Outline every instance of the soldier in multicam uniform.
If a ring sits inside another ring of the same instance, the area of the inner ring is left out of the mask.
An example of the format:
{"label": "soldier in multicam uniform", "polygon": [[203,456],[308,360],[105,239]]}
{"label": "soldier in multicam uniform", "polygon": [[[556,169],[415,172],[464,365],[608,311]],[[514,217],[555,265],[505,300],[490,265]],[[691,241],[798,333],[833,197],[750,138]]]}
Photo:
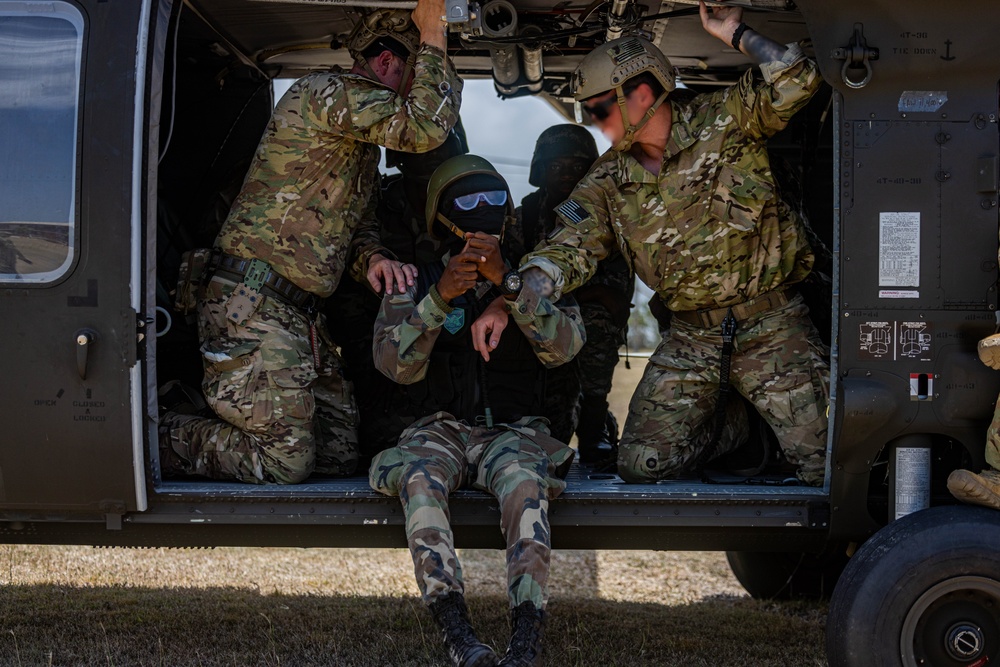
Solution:
{"label": "soldier in multicam uniform", "polygon": [[442,0],[420,0],[412,15],[398,10],[377,10],[360,21],[347,45],[356,62],[352,70],[310,74],[295,82],[277,105],[239,195],[215,242],[216,253],[198,315],[205,374],[203,389],[217,419],[167,413],[161,420],[161,459],[180,472],[255,483],[297,483],[316,472],[344,475],[353,473],[358,463],[357,414],[349,382],[342,377],[337,353],[323,335],[325,326],[316,314],[317,301],[333,292],[349,264],[354,278],[391,293],[413,283],[413,268],[390,259],[380,244],[374,211],[378,180],[379,145],[411,152],[427,151],[443,143],[457,119],[462,84],[446,55]]}
{"label": "soldier in multicam uniform", "polygon": [[377,368],[393,380],[410,385],[413,396],[424,396],[425,415],[403,433],[397,446],[379,454],[370,466],[370,483],[376,491],[401,498],[418,587],[442,631],[454,665],[497,665],[495,653],[476,638],[465,607],[463,582],[449,522],[448,494],[466,486],[492,493],[499,500],[502,532],[506,540],[508,590],[513,628],[510,645],[499,665],[515,666],[541,665],[541,637],[550,552],[548,502],[566,487],[563,478],[572,462],[574,450],[549,435],[546,421],[536,415],[544,369],[570,360],[585,342],[578,309],[569,300],[557,306],[528,288],[519,291],[520,274],[507,268],[498,239],[514,215],[507,184],[488,161],[471,154],[450,159],[436,171],[428,191],[427,229],[452,236],[436,271],[421,267],[416,285],[404,293],[384,296],[376,325],[374,351]]}
{"label": "soldier in multicam uniform", "polygon": [[[978,473],[962,469],[952,471],[947,481],[948,488],[954,497],[964,502],[1000,510],[1000,398],[998,398],[993,418],[988,430],[985,452],[985,459],[988,467]],[[978,353],[981,361],[994,370],[1000,370],[1000,333],[996,333],[980,341],[978,345]]]}
{"label": "soldier in multicam uniform", "polygon": [[[392,381],[376,371],[372,355],[373,329],[382,298],[362,284],[352,280],[344,280],[324,305],[331,337],[341,349],[346,375],[353,383],[359,415],[360,461],[366,464],[375,453],[395,445],[402,431],[424,414],[419,412],[419,401],[410,400],[408,387]],[[425,153],[407,153],[390,150],[386,152],[386,166],[396,166],[401,173],[383,176],[381,196],[376,210],[382,244],[401,261],[419,266],[439,261],[445,250],[441,240],[430,234],[424,219],[427,188],[431,175],[446,159],[469,152],[460,119],[440,147]]]}
{"label": "soldier in multicam uniform", "polygon": [[[580,462],[587,464],[609,461],[613,463],[617,440],[617,423],[609,408],[607,398],[619,356],[618,349],[625,343],[630,301],[634,288],[634,280],[627,262],[616,249],[598,264],[594,277],[574,292],[587,332],[587,342],[575,359],[548,372],[542,412],[550,421],[552,436],[567,443],[576,430]],[[585,128],[570,123],[547,128],[537,139],[530,167],[529,183],[539,188],[525,197],[518,208],[516,229],[522,237],[524,249],[531,249],[545,242],[557,223],[554,208],[569,196],[577,182],[584,177],[598,157],[597,147],[593,137]]]}
{"label": "soldier in multicam uniform", "polygon": [[[598,262],[617,246],[625,250],[637,275],[663,298],[672,313],[671,330],[651,358],[631,402],[618,457],[619,474],[628,482],[654,481],[686,473],[738,443],[739,439],[725,433],[739,401],[716,401],[733,387],[750,400],[773,428],[787,459],[798,467],[799,480],[820,486],[825,476],[826,409],[829,375],[821,342],[801,298],[788,288],[808,275],[814,260],[798,215],[776,195],[766,153],[766,138],[785,126],[821,84],[817,69],[796,44],[784,47],[746,27],[740,8],[716,8],[710,13],[702,1],[700,9],[706,31],[759,62],[759,73],[750,69],[734,86],[695,97],[690,103],[664,102],[675,85],[672,68],[659,50],[643,39],[631,36],[604,44],[586,57],[574,76],[575,96],[614,145],[557,211],[561,223],[545,247],[527,256],[521,266],[524,283],[555,297],[587,282]],[[727,367],[720,359],[731,362],[731,381],[722,382]]]}

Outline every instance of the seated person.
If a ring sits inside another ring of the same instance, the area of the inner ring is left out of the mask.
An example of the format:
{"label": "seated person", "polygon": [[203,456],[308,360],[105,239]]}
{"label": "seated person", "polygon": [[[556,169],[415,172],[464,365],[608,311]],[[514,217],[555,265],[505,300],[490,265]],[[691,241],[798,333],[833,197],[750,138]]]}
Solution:
{"label": "seated person", "polygon": [[463,596],[464,588],[449,521],[448,496],[452,490],[471,487],[497,496],[506,545],[508,587],[513,629],[510,645],[500,665],[540,665],[542,624],[550,553],[548,502],[566,487],[563,479],[573,459],[573,450],[550,436],[547,421],[535,415],[539,404],[537,392],[545,369],[571,360],[585,341],[578,309],[569,302],[555,305],[528,286],[521,287],[518,274],[508,269],[500,253],[500,239],[513,214],[508,185],[488,161],[468,154],[448,160],[437,169],[428,188],[427,229],[448,234],[448,251],[436,271],[421,266],[416,285],[401,294],[386,294],[375,326],[374,357],[381,372],[399,383],[426,385],[425,415],[403,432],[396,447],[377,454],[370,467],[370,483],[377,491],[400,498],[405,516],[407,537],[421,594],[441,629],[454,665],[495,665],[497,658],[489,647],[479,642],[471,625]]}
{"label": "seated person", "polygon": [[[1000,510],[1000,399],[998,399],[993,418],[987,433],[985,458],[988,468],[978,473],[967,470],[956,470],[951,473],[947,481],[948,488],[954,497],[964,502]],[[988,366],[996,370],[1000,370],[1000,332],[981,340],[978,346],[980,359]]]}

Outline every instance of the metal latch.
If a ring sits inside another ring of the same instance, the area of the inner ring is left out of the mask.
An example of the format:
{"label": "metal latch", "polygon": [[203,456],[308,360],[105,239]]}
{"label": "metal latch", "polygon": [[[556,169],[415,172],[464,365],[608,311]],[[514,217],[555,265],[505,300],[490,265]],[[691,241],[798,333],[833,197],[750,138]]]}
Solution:
{"label": "metal latch", "polygon": [[[842,67],[841,74],[843,82],[852,89],[861,89],[870,82],[872,75],[872,68],[870,62],[879,59],[879,48],[869,47],[863,34],[863,24],[855,23],[853,35],[847,46],[834,49],[831,54],[832,59],[845,61]],[[849,70],[860,70],[864,69],[864,75],[859,79],[853,78]]]}

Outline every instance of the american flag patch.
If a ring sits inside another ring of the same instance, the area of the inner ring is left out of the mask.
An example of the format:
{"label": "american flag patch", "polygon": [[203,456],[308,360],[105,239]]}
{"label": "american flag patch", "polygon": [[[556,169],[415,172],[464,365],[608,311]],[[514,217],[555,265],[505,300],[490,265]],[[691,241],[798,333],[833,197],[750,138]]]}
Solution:
{"label": "american flag patch", "polygon": [[557,206],[555,211],[571,222],[579,224],[589,217],[589,214],[580,204],[573,200],[568,200]]}

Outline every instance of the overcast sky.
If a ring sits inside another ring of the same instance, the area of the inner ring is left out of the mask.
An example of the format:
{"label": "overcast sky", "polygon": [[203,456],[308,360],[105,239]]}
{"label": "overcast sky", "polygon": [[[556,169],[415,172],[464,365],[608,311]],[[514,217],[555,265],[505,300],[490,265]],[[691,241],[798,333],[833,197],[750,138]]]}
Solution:
{"label": "overcast sky", "polygon": [[[542,131],[551,126],[568,122],[543,99],[531,96],[502,100],[497,97],[491,80],[465,80],[462,99],[461,114],[471,152],[489,160],[508,181],[516,204],[535,188],[528,184],[529,166],[536,139]],[[275,100],[279,99],[293,80],[276,80],[275,85]],[[611,144],[596,130],[588,128],[594,135],[600,152],[604,152]]]}
{"label": "overcast sky", "polygon": [[[529,166],[536,139],[542,131],[551,126],[568,122],[543,99],[531,96],[502,100],[497,97],[491,80],[467,80],[464,87],[461,114],[468,138],[471,153],[479,155],[491,161],[507,180],[510,186],[516,203],[535,188],[528,184]],[[603,152],[611,145],[596,129],[588,128],[594,134],[599,152]]]}

